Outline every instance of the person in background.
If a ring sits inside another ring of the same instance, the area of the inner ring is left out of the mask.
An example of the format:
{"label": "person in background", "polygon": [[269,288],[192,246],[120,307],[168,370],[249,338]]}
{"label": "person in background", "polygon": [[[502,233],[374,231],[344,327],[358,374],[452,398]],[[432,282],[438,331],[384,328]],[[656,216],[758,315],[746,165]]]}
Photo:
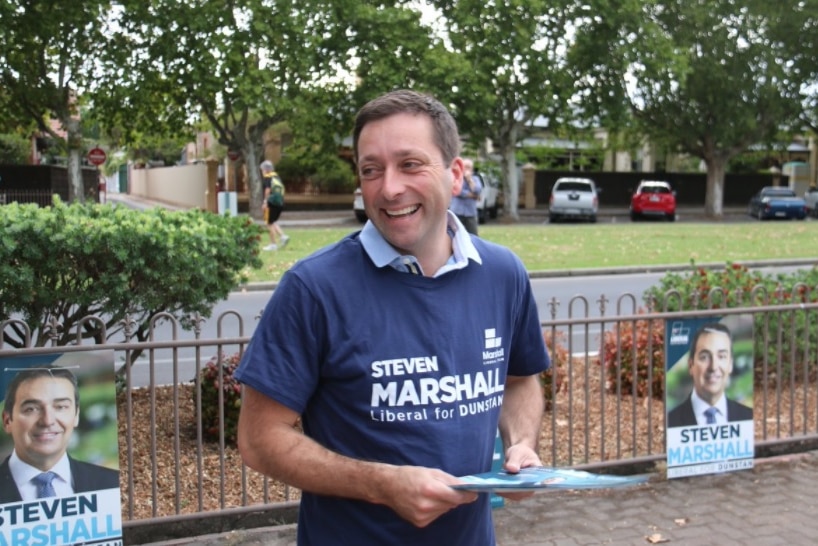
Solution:
{"label": "person in background", "polygon": [[119,487],[119,471],[74,459],[67,454],[67,448],[75,428],[79,422],[79,393],[76,376],[68,369],[59,367],[41,367],[20,371],[9,384],[2,413],[3,429],[13,438],[14,450],[0,465],[0,503],[36,500],[40,498],[69,496],[79,493]]}
{"label": "person in background", "polygon": [[668,427],[697,426],[749,420],[753,420],[752,409],[736,401],[728,399],[725,392],[729,384],[733,366],[732,337],[729,329],[723,323],[709,323],[704,325],[693,335],[688,358],[688,370],[693,382],[693,390],[687,398],[667,414]]}
{"label": "person in background", "polygon": [[[370,101],[358,113],[353,134],[353,151],[368,218],[364,228],[297,262],[282,278],[272,296],[234,376],[244,385],[237,443],[243,460],[249,467],[301,490],[297,541],[300,546],[336,544],[487,546],[496,544],[489,495],[454,489],[459,477],[491,470],[497,430],[503,442],[504,468],[510,473],[541,464],[538,447],[544,403],[539,376],[550,364],[528,275],[521,261],[508,249],[469,235],[449,207],[452,197],[460,193],[465,172],[455,120],[435,98],[408,90],[397,90]],[[506,493],[507,498],[523,499],[528,493]]]}
{"label": "person in background", "polygon": [[278,221],[283,210],[285,188],[280,178],[274,170],[274,165],[270,160],[265,160],[260,165],[262,176],[263,200],[263,208],[270,238],[270,244],[264,247],[264,250],[275,250],[282,249],[289,243],[289,237],[284,233],[279,224]]}
{"label": "person in background", "polygon": [[478,235],[478,205],[481,195],[483,186],[480,176],[474,172],[473,160],[468,158],[463,158],[464,172],[464,183],[460,192],[452,198],[451,209],[469,233]]}

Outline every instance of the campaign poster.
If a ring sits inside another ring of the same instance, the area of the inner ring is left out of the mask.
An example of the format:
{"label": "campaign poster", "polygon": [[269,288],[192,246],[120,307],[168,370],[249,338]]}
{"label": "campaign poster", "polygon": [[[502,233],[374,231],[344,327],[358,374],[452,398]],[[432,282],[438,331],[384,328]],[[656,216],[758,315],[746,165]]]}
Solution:
{"label": "campaign poster", "polygon": [[665,385],[667,476],[671,478],[718,473],[752,468],[754,460],[753,380],[753,320],[750,314],[717,317],[667,320],[665,340],[666,381]]}
{"label": "campaign poster", "polygon": [[0,407],[4,429],[0,436],[0,546],[122,545],[122,522],[119,477],[118,438],[114,351],[88,351],[44,355],[0,357]]}

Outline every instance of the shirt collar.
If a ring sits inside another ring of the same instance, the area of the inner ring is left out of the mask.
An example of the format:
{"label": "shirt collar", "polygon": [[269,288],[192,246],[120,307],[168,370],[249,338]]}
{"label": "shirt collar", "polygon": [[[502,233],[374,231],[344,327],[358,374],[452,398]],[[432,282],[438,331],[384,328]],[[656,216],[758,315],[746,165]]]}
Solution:
{"label": "shirt collar", "polygon": [[[12,454],[9,460],[9,469],[19,489],[27,487],[34,487],[31,483],[32,479],[42,473],[43,471],[26,463],[20,459],[15,450]],[[66,453],[62,457],[49,471],[54,472],[60,479],[68,484],[72,484],[72,477],[69,459]]]}
{"label": "shirt collar", "polygon": [[[416,257],[402,255],[394,248],[386,240],[371,221],[367,221],[360,234],[360,241],[365,251],[376,267],[390,266],[401,271],[407,271],[406,262],[417,263]],[[453,255],[443,267],[434,274],[435,278],[449,271],[466,267],[470,259],[481,265],[482,260],[471,239],[470,235],[457,218],[451,211],[447,211],[447,230],[453,241]]]}
{"label": "shirt collar", "polygon": [[713,407],[717,409],[716,419],[718,423],[727,422],[727,407],[726,396],[723,394],[715,406],[712,406],[708,403],[701,399],[694,389],[691,395],[691,402],[698,424],[702,425],[706,424],[705,421],[704,413],[708,408]]}

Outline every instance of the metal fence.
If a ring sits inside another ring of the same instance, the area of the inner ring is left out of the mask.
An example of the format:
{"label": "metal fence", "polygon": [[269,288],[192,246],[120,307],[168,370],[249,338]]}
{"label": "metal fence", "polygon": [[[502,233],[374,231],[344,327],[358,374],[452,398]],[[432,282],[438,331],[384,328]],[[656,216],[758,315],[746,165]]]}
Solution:
{"label": "metal fence", "polygon": [[[604,298],[593,305],[580,296],[565,303],[568,317],[556,318],[561,302],[554,300],[548,304],[552,318],[541,324],[555,364],[543,385],[548,405],[541,436],[541,458],[545,464],[591,469],[638,463],[660,466],[665,456],[665,409],[661,394],[662,344],[665,322],[696,317],[752,314],[755,341],[762,351],[754,361],[754,403],[756,448],[773,447],[786,452],[818,441],[818,350],[815,338],[818,327],[818,303],[793,303],[678,312],[641,310],[634,295],[626,295],[614,302],[613,314]],[[24,336],[22,349],[0,345],[0,357],[111,349],[119,366],[117,387],[121,483],[125,527],[183,518],[204,518],[220,513],[250,510],[261,505],[298,502],[299,492],[258,474],[244,466],[230,440],[230,415],[236,408],[233,399],[220,388],[216,441],[208,441],[203,416],[208,409],[202,398],[202,382],[195,381],[210,362],[238,360],[250,339],[238,314],[229,311],[216,318],[219,333],[212,339],[201,339],[201,317],[192,317],[193,330],[186,330],[171,315],[155,317],[148,340],[133,340],[129,328],[123,328],[120,341],[101,334],[104,344],[89,344],[78,325],[76,343],[68,346],[30,347],[30,336],[21,321],[0,322],[0,333]],[[223,336],[222,323],[238,320],[239,336]],[[216,366],[219,388],[227,381],[222,366]],[[91,316],[83,321],[103,321]]]}
{"label": "metal fence", "polygon": [[24,203],[35,203],[42,207],[50,206],[52,204],[54,192],[50,190],[38,190],[6,189],[0,192],[0,205],[5,205],[13,202]]}

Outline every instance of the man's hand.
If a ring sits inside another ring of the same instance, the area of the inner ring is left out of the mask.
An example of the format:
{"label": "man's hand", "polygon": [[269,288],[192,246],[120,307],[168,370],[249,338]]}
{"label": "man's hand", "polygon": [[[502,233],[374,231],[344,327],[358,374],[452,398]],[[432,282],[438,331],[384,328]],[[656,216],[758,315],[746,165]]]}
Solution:
{"label": "man's hand", "polygon": [[[526,446],[518,444],[509,448],[506,452],[506,460],[504,464],[504,470],[515,475],[523,468],[538,466],[543,466],[538,454]],[[510,500],[518,501],[532,496],[534,491],[529,492],[520,492],[498,493],[501,496]]]}
{"label": "man's hand", "polygon": [[384,503],[391,508],[404,519],[418,527],[425,527],[447,512],[463,504],[474,502],[477,498],[477,493],[452,489],[450,485],[460,483],[458,479],[440,470],[413,466],[395,467],[394,479],[389,480],[389,484],[384,484]]}

